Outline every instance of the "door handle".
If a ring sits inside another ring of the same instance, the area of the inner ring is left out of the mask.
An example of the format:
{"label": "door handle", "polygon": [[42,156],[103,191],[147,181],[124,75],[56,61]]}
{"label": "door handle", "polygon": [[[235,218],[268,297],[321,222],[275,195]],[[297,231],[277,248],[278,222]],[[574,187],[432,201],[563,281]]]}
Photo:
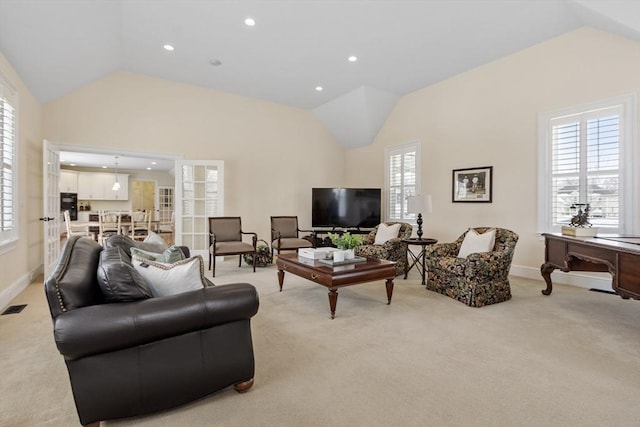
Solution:
{"label": "door handle", "polygon": [[46,221],[44,222],[51,221],[55,220],[55,218],[49,217],[48,217],[42,217],[38,219],[41,221]]}

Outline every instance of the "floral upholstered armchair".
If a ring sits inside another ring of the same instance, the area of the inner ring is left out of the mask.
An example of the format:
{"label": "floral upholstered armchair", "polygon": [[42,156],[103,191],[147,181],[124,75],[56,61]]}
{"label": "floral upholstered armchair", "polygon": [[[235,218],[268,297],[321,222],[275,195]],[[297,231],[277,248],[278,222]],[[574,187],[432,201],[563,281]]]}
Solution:
{"label": "floral upholstered armchair", "polygon": [[508,276],[518,236],[515,232],[501,228],[495,228],[495,242],[492,251],[486,252],[472,253],[465,258],[458,258],[458,254],[466,235],[472,230],[481,235],[492,228],[486,227],[480,227],[468,230],[452,243],[434,244],[427,248],[426,259],[426,264],[428,271],[427,289],[441,293],[473,307],[480,307],[509,300],[511,296],[510,286]]}
{"label": "floral upholstered armchair", "polygon": [[402,241],[402,239],[409,238],[412,232],[412,227],[409,223],[385,222],[385,226],[400,224],[400,227],[397,236],[392,238],[381,244],[374,244],[380,225],[376,226],[368,235],[363,238],[363,244],[355,248],[355,255],[360,256],[387,260],[396,262],[396,275],[404,274],[407,263],[406,245]]}

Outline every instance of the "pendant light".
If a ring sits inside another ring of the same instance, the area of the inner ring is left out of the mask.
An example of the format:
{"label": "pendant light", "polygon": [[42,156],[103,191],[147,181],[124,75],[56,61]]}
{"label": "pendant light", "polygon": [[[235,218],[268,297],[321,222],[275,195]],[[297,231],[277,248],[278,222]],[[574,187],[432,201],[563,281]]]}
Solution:
{"label": "pendant light", "polygon": [[118,191],[120,188],[120,186],[118,178],[118,156],[115,156],[115,182],[112,188],[113,191]]}

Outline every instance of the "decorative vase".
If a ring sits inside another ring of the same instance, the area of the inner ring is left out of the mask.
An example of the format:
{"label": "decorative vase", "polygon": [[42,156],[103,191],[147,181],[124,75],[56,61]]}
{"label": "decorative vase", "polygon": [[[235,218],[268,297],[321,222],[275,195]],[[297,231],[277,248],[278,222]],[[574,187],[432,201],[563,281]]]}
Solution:
{"label": "decorative vase", "polygon": [[333,261],[336,262],[343,262],[345,259],[345,252],[347,251],[341,250],[337,250],[333,252]]}
{"label": "decorative vase", "polygon": [[343,252],[345,252],[345,260],[350,260],[354,259],[355,255],[353,247],[352,249],[347,249]]}

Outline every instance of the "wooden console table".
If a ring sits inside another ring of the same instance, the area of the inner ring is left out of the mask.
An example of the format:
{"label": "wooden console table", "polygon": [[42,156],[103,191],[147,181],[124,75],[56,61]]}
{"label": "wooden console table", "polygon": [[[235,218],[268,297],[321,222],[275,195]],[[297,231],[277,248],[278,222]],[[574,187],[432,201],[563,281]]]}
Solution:
{"label": "wooden console table", "polygon": [[551,273],[556,269],[566,272],[575,271],[608,272],[612,275],[612,289],[624,299],[632,298],[640,300],[640,237],[620,237],[612,236],[590,237],[574,237],[558,234],[545,234],[545,262],[541,267],[541,273],[547,285],[546,289],[541,291],[545,295],[550,295],[552,291]]}

